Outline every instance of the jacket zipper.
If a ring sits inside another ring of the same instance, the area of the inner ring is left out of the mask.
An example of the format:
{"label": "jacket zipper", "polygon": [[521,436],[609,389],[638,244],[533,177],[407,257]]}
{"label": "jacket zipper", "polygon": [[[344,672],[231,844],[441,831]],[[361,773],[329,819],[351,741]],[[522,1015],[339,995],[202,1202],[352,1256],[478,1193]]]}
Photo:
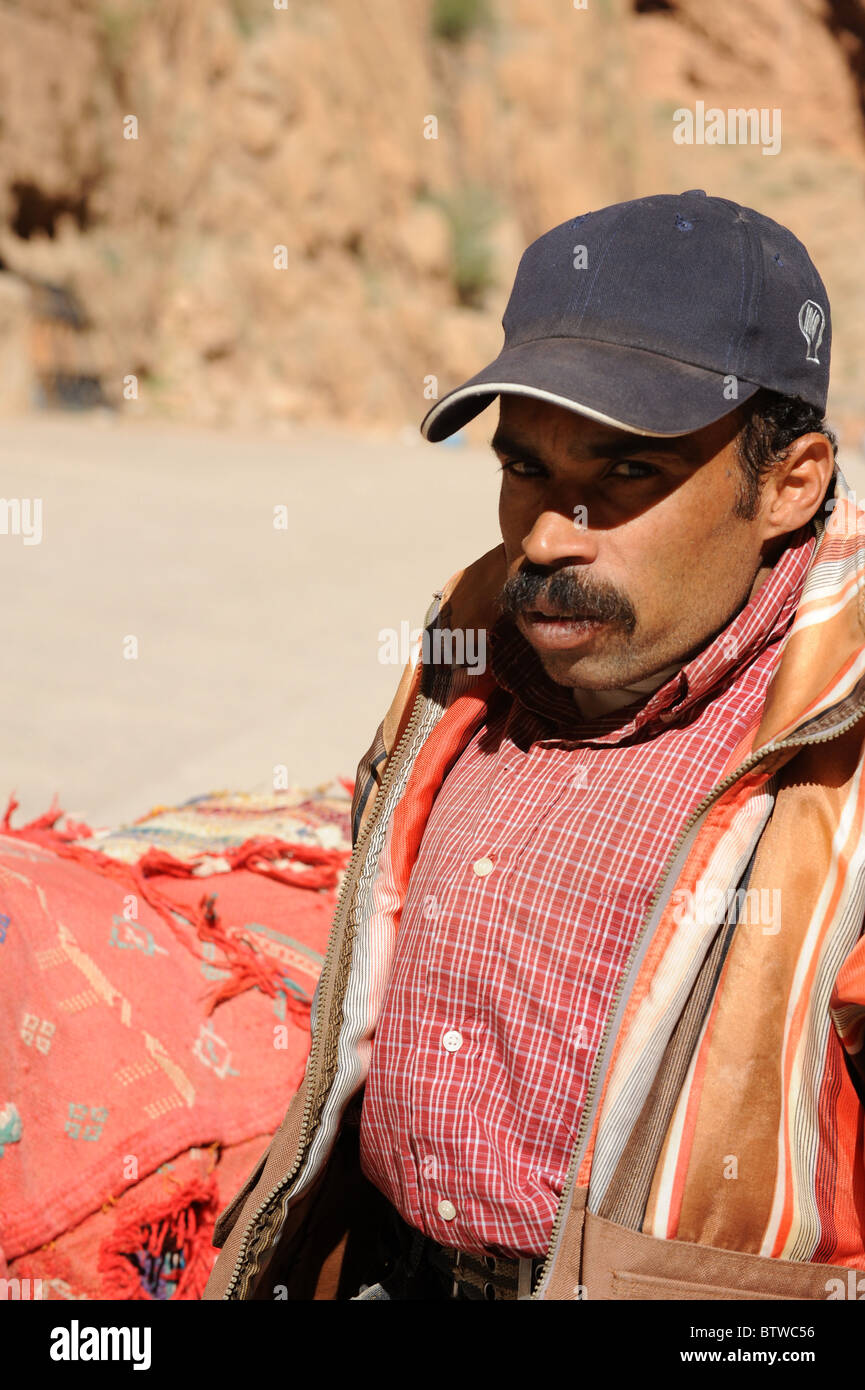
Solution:
{"label": "jacket zipper", "polygon": [[599,1073],[615,1013],[643,935],[680,849],[691,828],[715,800],[746,773],[772,753],[792,747],[801,747],[829,741],[842,735],[865,714],[864,703],[834,731],[803,739],[789,739],[774,743],[751,755],[736,770],[709,792],[693,811],[682,828],[651,898],[646,914],[629,953],[628,960],[613,994],[605,1026],[596,1055],[573,1150],[544,1263],[537,1276],[531,1299],[537,1299],[539,1290],[549,1273],[553,1251],[558,1240],[565,1211],[576,1174],[584,1138],[593,1116],[592,1110]]}
{"label": "jacket zipper", "polygon": [[[400,755],[419,724],[425,695],[418,689],[410,718],[401,737],[388,758],[376,798],[366,824],[359,837],[342,883],[334,913],[334,921],[338,920],[352,879],[352,869],[356,866],[381,812],[389,782],[399,764]],[[241,1267],[245,1259],[251,1233],[259,1220],[277,1195],[295,1176],[302,1164],[306,1147],[313,1096],[310,1091],[305,1102],[295,1163],[268,1195],[248,1223],[231,1277],[223,1295],[223,1299],[229,1299],[240,1278]],[[306,1074],[311,1076],[320,1046],[325,1023],[325,1011],[323,1007],[319,1010],[314,1035],[311,1044]],[[336,935],[332,931],[321,973],[322,984],[325,985],[333,963]],[[322,1004],[326,990],[322,988],[321,994]],[[357,886],[354,882],[352,894]]]}

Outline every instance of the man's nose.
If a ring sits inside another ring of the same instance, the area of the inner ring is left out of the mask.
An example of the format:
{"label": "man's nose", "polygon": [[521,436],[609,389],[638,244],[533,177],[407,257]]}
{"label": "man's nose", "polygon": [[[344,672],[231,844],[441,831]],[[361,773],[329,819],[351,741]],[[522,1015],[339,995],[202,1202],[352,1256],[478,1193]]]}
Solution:
{"label": "man's nose", "polygon": [[522,540],[522,549],[528,561],[536,565],[546,567],[561,567],[562,560],[569,560],[576,564],[588,564],[593,562],[597,555],[597,535],[588,528],[588,518],[585,507],[576,506],[573,516],[559,510],[547,509],[539,513],[530,530]]}

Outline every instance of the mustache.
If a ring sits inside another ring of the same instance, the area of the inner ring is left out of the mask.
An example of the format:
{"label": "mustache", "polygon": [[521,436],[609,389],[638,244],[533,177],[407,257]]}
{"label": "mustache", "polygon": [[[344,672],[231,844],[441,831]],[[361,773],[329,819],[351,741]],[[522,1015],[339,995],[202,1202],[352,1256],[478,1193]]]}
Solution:
{"label": "mustache", "polygon": [[514,617],[537,607],[539,599],[566,617],[576,617],[621,623],[628,632],[634,631],[637,620],[635,610],[626,596],[609,586],[587,581],[578,569],[571,567],[556,570],[552,573],[526,564],[504,584],[498,600],[501,613]]}

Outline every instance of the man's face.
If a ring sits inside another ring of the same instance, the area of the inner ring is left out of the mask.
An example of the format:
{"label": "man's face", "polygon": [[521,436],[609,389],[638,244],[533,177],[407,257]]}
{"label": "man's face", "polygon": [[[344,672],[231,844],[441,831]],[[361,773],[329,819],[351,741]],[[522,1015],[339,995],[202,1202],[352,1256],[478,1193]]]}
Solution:
{"label": "man's face", "polygon": [[734,442],[741,422],[737,412],[694,434],[672,439],[650,439],[603,425],[557,405],[508,394],[501,395],[499,422],[492,444],[504,468],[498,512],[509,572],[500,601],[536,652],[550,678],[562,685],[591,690],[613,689],[633,683],[696,653],[727,624],[764,579],[762,511],[749,521],[733,514],[742,479]]}

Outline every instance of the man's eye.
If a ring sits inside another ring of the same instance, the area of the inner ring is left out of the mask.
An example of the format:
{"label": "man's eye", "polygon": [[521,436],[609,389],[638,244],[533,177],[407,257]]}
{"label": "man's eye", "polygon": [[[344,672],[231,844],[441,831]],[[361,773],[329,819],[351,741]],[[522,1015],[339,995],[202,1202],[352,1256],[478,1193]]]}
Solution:
{"label": "man's eye", "polygon": [[[658,468],[645,462],[634,460],[619,460],[610,470],[609,475],[626,481],[639,481],[658,474]],[[524,459],[505,459],[500,462],[500,471],[520,477],[535,477],[545,472],[538,464]],[[620,469],[637,470],[629,473],[620,473]]]}
{"label": "man's eye", "polygon": [[[636,475],[630,474],[630,480],[639,480],[657,474],[659,470],[655,467],[644,462],[633,460],[620,460],[611,471],[612,475],[622,477],[626,475],[616,475],[615,470],[622,467],[641,470],[643,471]],[[626,476],[625,480],[629,480]]]}
{"label": "man's eye", "polygon": [[526,461],[517,459],[518,460],[503,460],[500,465],[500,471],[506,473],[513,473],[517,476],[534,476],[533,472],[524,472],[523,470],[537,470],[537,465]]}

